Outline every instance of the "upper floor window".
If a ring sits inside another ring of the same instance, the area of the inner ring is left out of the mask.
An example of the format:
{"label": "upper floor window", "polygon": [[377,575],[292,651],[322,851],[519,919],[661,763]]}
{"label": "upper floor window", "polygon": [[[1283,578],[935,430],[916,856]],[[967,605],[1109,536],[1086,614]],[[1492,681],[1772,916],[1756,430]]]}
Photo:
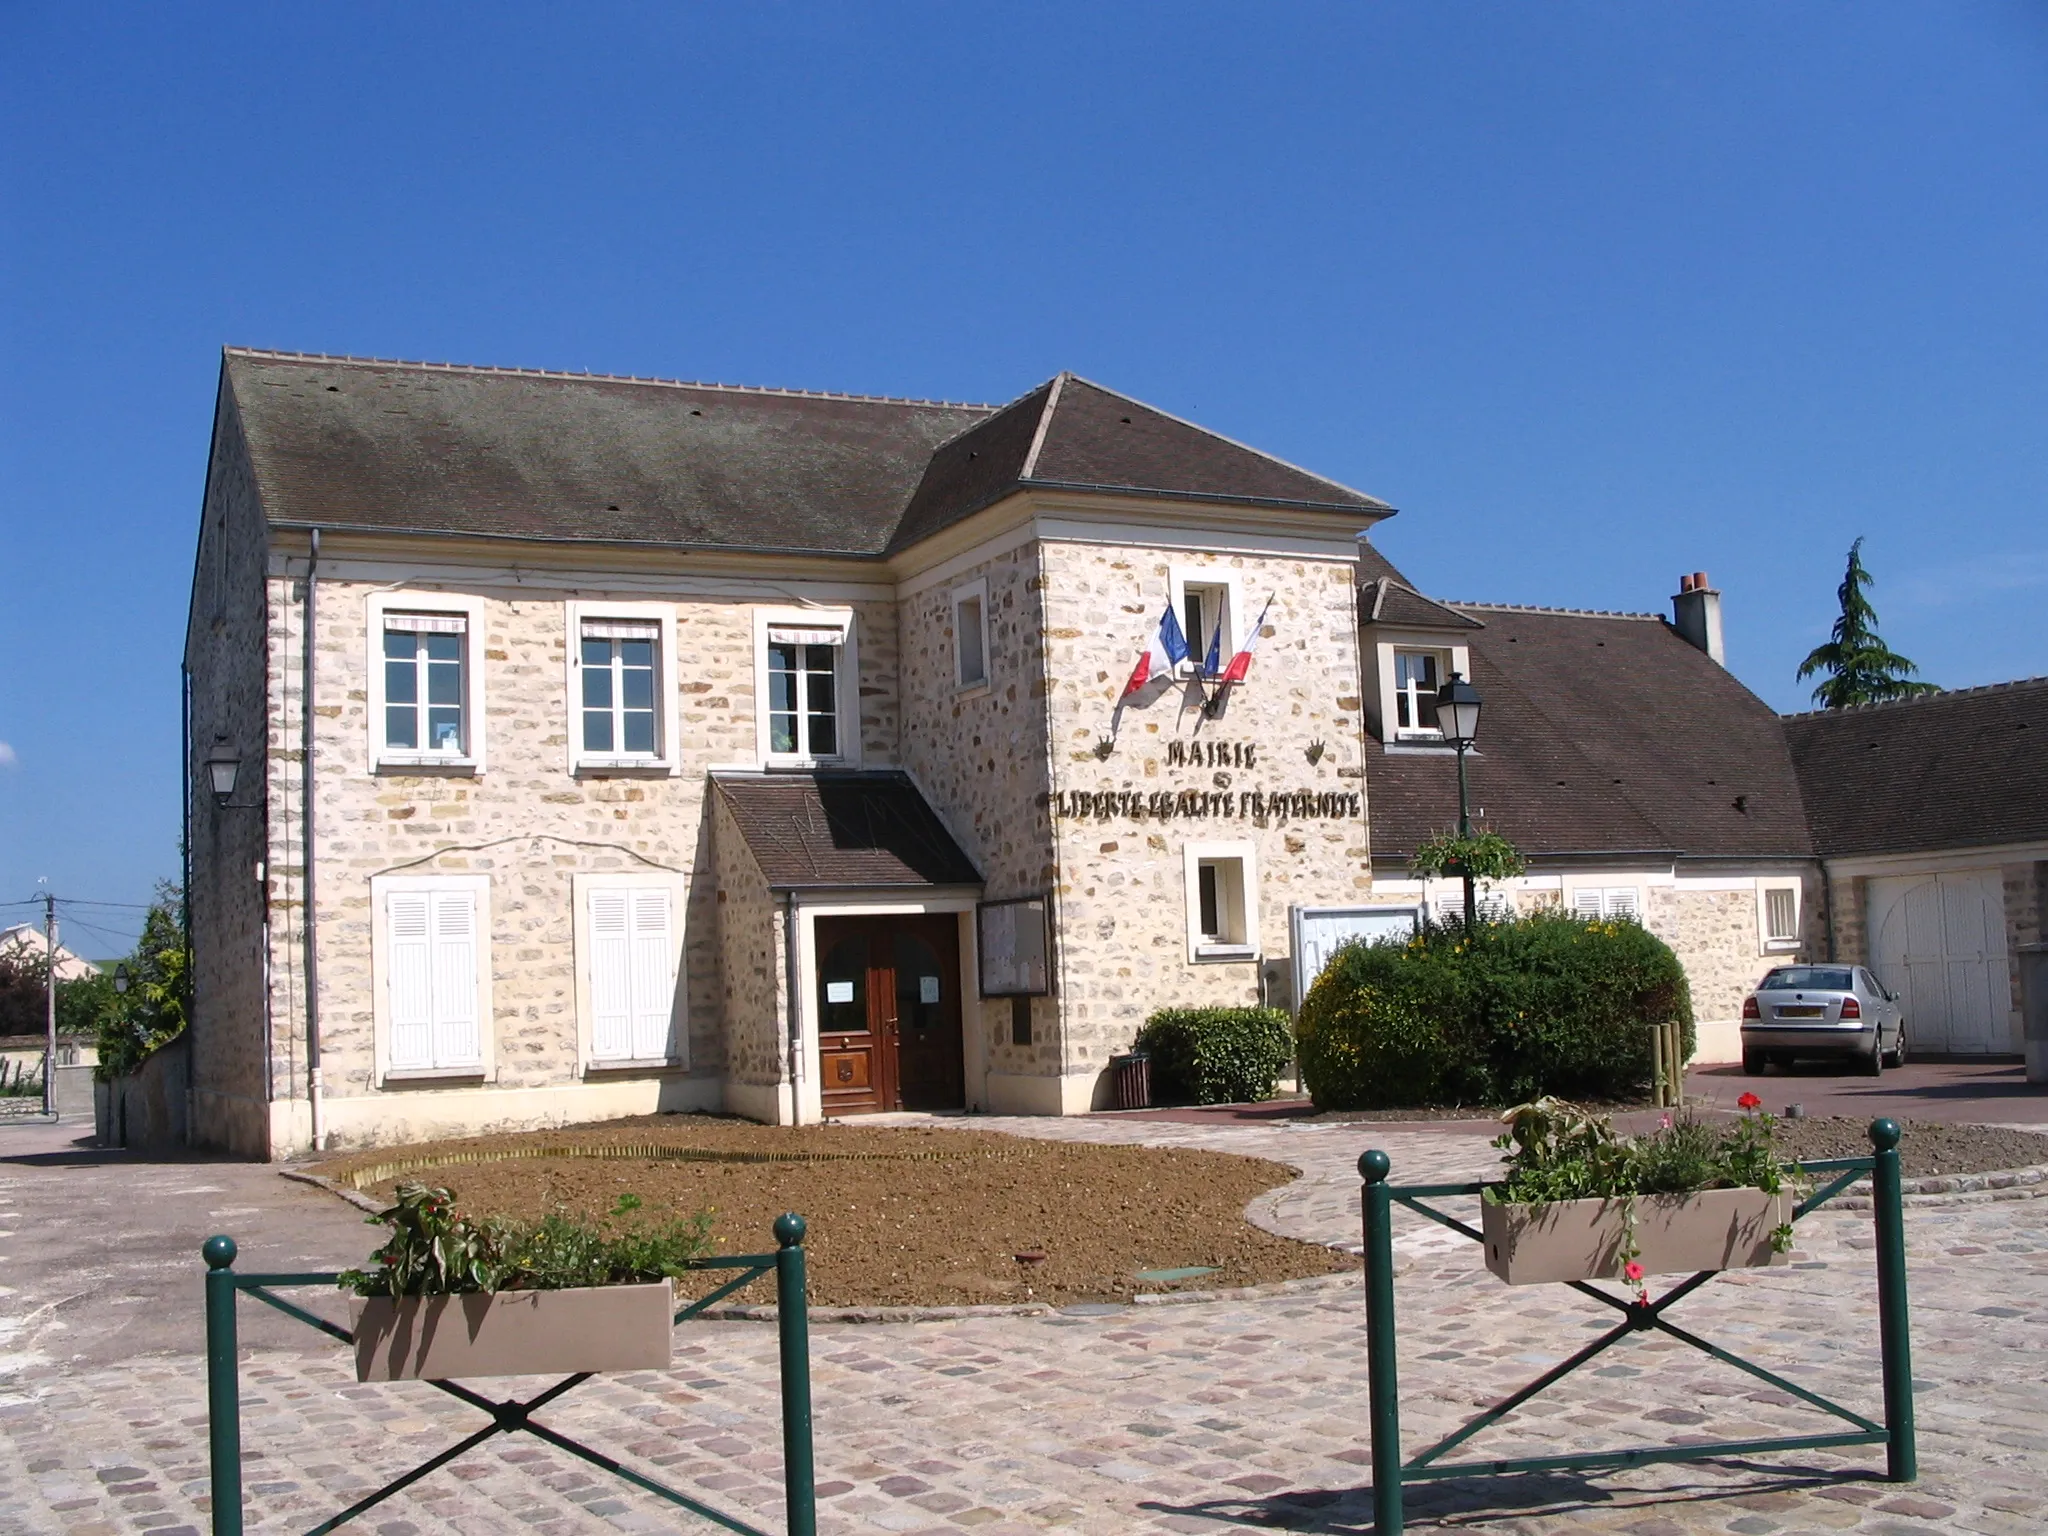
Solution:
{"label": "upper floor window", "polygon": [[585,754],[654,756],[658,754],[656,716],[658,630],[652,624],[585,620],[581,628],[581,745]]}
{"label": "upper floor window", "polygon": [[420,768],[477,772],[483,767],[483,682],[478,661],[485,608],[481,599],[435,593],[379,592],[368,599],[369,755],[371,769]]}
{"label": "upper floor window", "polygon": [[461,757],[464,751],[464,682],[466,619],[460,615],[386,613],[384,623],[384,741],[389,749]]}
{"label": "upper floor window", "polygon": [[852,764],[858,761],[858,706],[852,613],[847,610],[756,610],[759,750],[764,761],[796,766],[815,763]]}
{"label": "upper floor window", "polygon": [[988,680],[987,582],[979,580],[954,591],[952,598],[956,686],[963,689],[984,686]]}
{"label": "upper floor window", "polygon": [[1442,651],[1396,648],[1393,655],[1395,688],[1394,719],[1396,735],[1441,736],[1437,715],[1436,695],[1444,680],[1444,657]]}
{"label": "upper floor window", "polygon": [[1189,653],[1186,665],[1187,671],[1219,672],[1228,665],[1238,648],[1241,606],[1238,573],[1206,566],[1173,567],[1170,572],[1171,598]]}
{"label": "upper floor window", "polygon": [[675,771],[676,687],[669,672],[674,657],[674,616],[668,605],[649,603],[604,604],[581,602],[569,604],[570,634],[570,751],[572,771]]}

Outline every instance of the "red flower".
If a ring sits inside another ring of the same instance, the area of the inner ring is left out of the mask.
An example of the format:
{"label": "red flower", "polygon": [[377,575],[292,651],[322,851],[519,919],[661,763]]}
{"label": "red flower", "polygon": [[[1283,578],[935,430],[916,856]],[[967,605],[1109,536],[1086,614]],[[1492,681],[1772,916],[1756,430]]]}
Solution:
{"label": "red flower", "polygon": [[1625,1278],[1632,1283],[1638,1283],[1644,1278],[1644,1270],[1639,1262],[1632,1260],[1626,1263],[1624,1267]]}
{"label": "red flower", "polygon": [[1746,1091],[1737,1099],[1738,1107],[1745,1111],[1754,1110],[1761,1106],[1762,1101],[1755,1093]]}

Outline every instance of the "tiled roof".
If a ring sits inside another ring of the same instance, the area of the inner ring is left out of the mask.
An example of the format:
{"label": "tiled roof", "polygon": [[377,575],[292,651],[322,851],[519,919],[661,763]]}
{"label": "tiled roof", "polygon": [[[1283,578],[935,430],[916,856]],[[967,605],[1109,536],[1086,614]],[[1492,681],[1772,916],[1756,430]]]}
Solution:
{"label": "tiled roof", "polygon": [[224,391],[238,411],[268,518],[279,525],[876,556],[925,538],[1024,485],[1332,511],[1366,524],[1392,511],[1386,504],[1065,373],[1005,407],[518,370],[480,368],[229,349],[224,355]]}
{"label": "tiled roof", "polygon": [[1365,624],[1384,623],[1393,627],[1413,629],[1476,630],[1485,627],[1480,621],[1420,594],[1396,578],[1389,576],[1365,582],[1360,589],[1360,623]]}
{"label": "tiled roof", "polygon": [[829,887],[914,887],[979,885],[982,877],[906,775],[894,772],[881,773],[720,775],[714,781],[771,890]]}
{"label": "tiled roof", "polygon": [[[1643,854],[1710,858],[1809,857],[1813,846],[1779,718],[1738,681],[1657,618],[1460,603],[1487,627],[1467,640],[1483,709],[1476,750],[1467,758],[1476,826],[1503,834],[1531,856]],[[1366,769],[1375,864],[1398,868],[1421,840],[1457,825],[1456,774],[1449,753],[1390,749],[1369,741]]]}
{"label": "tiled roof", "polygon": [[2037,678],[1881,704],[1790,716],[1783,723],[1820,851],[1827,855],[1915,852],[2048,840],[2048,678]]}

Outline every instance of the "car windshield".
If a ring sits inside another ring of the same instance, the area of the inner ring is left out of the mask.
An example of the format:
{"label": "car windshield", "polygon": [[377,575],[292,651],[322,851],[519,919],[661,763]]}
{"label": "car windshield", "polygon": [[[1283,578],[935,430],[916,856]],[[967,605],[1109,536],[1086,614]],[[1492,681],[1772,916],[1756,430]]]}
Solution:
{"label": "car windshield", "polygon": [[1846,991],[1853,990],[1853,978],[1850,969],[1804,966],[1778,968],[1768,973],[1757,990],[1823,990]]}

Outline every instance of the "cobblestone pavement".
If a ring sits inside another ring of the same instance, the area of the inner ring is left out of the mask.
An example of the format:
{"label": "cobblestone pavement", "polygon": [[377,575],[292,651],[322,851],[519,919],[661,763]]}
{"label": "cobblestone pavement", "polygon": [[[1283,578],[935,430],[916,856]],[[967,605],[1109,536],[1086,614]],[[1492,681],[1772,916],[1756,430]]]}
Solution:
{"label": "cobblestone pavement", "polygon": [[[1370,1530],[1363,1303],[1355,1280],[1280,1296],[911,1324],[815,1326],[813,1352],[822,1529],[834,1533],[1187,1532],[1281,1530],[1335,1536]],[[1796,1531],[2035,1533],[2048,1516],[2048,1204],[1965,1196],[1908,1208],[1923,1480],[1909,1489],[1865,1479],[1883,1464],[1880,1447],[1574,1476],[1473,1480],[1410,1490],[1411,1527],[1645,1536]],[[149,1356],[0,1371],[0,1532],[189,1533],[206,1528],[204,1381],[199,1359],[178,1348]],[[357,1387],[333,1347],[283,1348],[273,1328],[245,1356],[243,1383],[250,1530],[300,1531],[482,1423],[475,1412],[423,1386]],[[712,1322],[679,1333],[676,1371],[596,1379],[546,1412],[546,1421],[767,1528],[780,1528],[773,1329]],[[1609,1314],[1557,1287],[1508,1290],[1478,1267],[1476,1247],[1403,1217],[1398,1254],[1405,1439],[1411,1453],[1594,1336]],[[1677,1320],[1867,1414],[1880,1406],[1869,1217],[1853,1210],[1808,1219],[1792,1266],[1717,1279],[1674,1311]],[[1474,1443],[1479,1454],[1531,1454],[1657,1440],[1813,1432],[1824,1424],[1794,1399],[1673,1343],[1633,1338]],[[497,1439],[381,1506],[356,1528],[379,1535],[711,1529],[523,1436]],[[1480,1137],[1350,1126],[1220,1129],[1151,1121],[984,1122],[1024,1134],[1203,1146],[1274,1157],[1307,1169],[1304,1179],[1259,1203],[1261,1223],[1321,1241],[1356,1242],[1356,1154],[1371,1142],[1390,1151],[1397,1181],[1470,1178],[1493,1163]],[[117,1173],[0,1166],[0,1230],[51,1219],[61,1175]],[[272,1241],[346,1260],[325,1207],[278,1205],[264,1219],[308,1229]],[[210,1165],[205,1200],[243,1202],[268,1170]],[[22,1303],[41,1291],[0,1296],[0,1327],[16,1330],[16,1360],[36,1359]],[[198,1314],[197,1263],[166,1251],[160,1263],[192,1263],[181,1305]]]}

